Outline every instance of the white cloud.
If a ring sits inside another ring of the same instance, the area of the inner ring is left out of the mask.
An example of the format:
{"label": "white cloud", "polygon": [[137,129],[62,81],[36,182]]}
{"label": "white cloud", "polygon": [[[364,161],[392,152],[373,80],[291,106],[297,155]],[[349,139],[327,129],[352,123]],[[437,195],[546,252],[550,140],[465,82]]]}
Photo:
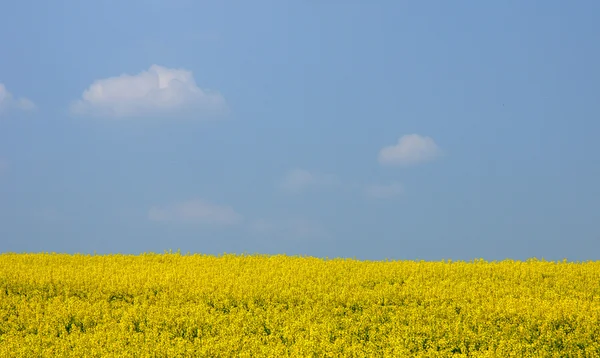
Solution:
{"label": "white cloud", "polygon": [[156,206],[150,208],[148,215],[148,219],[153,221],[162,222],[190,223],[224,225],[235,225],[242,221],[242,216],[228,206],[217,205],[206,202],[202,200],[189,200],[191,201],[182,202],[160,207]]}
{"label": "white cloud", "polygon": [[369,186],[365,189],[365,193],[368,197],[373,198],[388,198],[397,196],[403,194],[404,188],[402,184],[397,182],[393,182],[393,183],[385,185],[373,185]]}
{"label": "white cloud", "polygon": [[385,165],[399,165],[406,166],[433,160],[441,155],[441,151],[432,138],[421,136],[417,134],[409,134],[401,137],[395,145],[385,147],[380,150],[378,159],[380,164]]}
{"label": "white cloud", "polygon": [[4,84],[0,83],[0,114],[1,114],[11,109],[16,109],[26,111],[31,111],[36,108],[35,104],[29,99],[23,97],[19,98],[15,98],[6,88]]}
{"label": "white cloud", "polygon": [[280,188],[285,191],[297,193],[308,187],[321,186],[319,187],[337,185],[339,182],[336,177],[330,174],[325,174],[313,172],[301,169],[294,169],[287,172],[287,173],[283,179],[279,184]]}
{"label": "white cloud", "polygon": [[199,88],[196,84],[192,72],[182,69],[172,69],[153,64],[148,70],[135,75],[123,74],[119,76],[96,80],[82,93],[82,98],[72,103],[70,109],[72,114],[77,115],[115,118],[182,114],[206,117],[224,114],[228,111],[224,97],[219,93]]}

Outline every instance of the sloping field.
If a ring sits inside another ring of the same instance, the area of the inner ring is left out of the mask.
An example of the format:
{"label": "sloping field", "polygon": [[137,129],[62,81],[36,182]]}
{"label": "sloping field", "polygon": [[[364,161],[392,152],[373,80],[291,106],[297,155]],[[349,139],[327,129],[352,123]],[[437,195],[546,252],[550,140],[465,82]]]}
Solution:
{"label": "sloping field", "polygon": [[177,357],[182,356],[239,357],[336,357],[343,356],[366,357],[600,357],[600,262],[577,263],[540,261],[464,262],[365,261],[282,256],[230,255],[213,256],[166,254],[120,255],[0,254],[0,357]]}

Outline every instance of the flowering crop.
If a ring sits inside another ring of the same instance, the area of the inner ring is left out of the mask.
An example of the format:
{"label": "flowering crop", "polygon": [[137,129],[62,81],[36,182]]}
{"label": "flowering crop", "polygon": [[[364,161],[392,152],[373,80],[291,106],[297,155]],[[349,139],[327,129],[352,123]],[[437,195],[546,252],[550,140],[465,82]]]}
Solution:
{"label": "flowering crop", "polygon": [[287,356],[310,357],[600,357],[600,262],[551,262],[538,260],[489,262],[361,261],[350,259],[322,259],[307,257],[226,254],[219,256],[167,253],[130,255],[0,254],[0,356],[5,357],[274,357]]}

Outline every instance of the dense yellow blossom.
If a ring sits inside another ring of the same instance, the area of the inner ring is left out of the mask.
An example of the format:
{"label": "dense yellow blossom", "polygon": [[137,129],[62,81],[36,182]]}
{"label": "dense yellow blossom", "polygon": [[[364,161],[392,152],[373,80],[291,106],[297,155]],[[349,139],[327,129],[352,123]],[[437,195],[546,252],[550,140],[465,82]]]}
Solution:
{"label": "dense yellow blossom", "polygon": [[307,257],[252,255],[182,255],[178,253],[118,255],[0,254],[0,356],[5,357],[231,357],[340,357],[600,357],[600,262],[550,262],[541,260],[488,262],[477,260],[469,262],[361,261],[349,259],[322,259]]}

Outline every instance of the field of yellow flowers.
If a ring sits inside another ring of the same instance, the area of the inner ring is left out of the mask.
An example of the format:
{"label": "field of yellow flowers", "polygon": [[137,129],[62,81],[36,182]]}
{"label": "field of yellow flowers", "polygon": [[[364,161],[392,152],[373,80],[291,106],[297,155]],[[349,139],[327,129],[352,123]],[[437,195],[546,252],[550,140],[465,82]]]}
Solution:
{"label": "field of yellow flowers", "polygon": [[0,254],[0,357],[15,357],[310,357],[600,357],[600,262],[555,262],[539,260],[487,262],[478,259],[470,262],[368,261],[277,255],[241,255],[225,254],[216,256],[167,252],[163,254],[118,255]]}

